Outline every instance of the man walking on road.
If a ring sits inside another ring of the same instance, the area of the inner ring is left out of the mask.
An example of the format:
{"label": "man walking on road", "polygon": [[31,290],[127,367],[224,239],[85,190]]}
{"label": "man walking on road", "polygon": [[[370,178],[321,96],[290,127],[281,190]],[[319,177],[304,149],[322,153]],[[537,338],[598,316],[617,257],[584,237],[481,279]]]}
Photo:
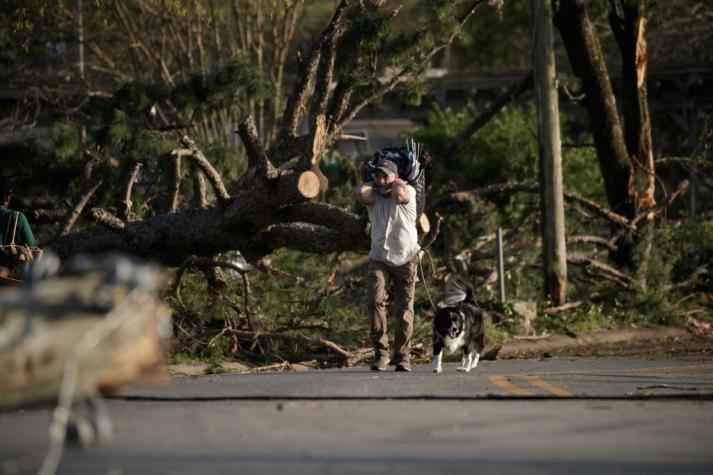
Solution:
{"label": "man walking on road", "polygon": [[410,359],[414,312],[414,299],[418,253],[420,249],[417,241],[416,216],[417,209],[415,188],[399,178],[397,164],[383,157],[373,165],[373,180],[360,185],[355,189],[356,200],[367,207],[371,228],[371,247],[369,257],[368,291],[371,337],[375,353],[370,369],[384,372],[389,362],[389,342],[387,332],[387,317],[386,304],[388,297],[387,291],[389,283],[393,279],[393,295],[396,313],[395,346],[392,362],[396,371],[411,371]]}

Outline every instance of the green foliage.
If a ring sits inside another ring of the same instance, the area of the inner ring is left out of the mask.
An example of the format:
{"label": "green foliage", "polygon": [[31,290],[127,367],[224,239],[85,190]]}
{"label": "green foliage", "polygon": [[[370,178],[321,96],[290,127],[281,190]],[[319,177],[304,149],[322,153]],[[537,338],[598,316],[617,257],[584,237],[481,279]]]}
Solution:
{"label": "green foliage", "polygon": [[502,10],[489,7],[481,7],[471,22],[467,24],[465,34],[461,36],[462,41],[455,45],[454,52],[462,68],[468,70],[494,70],[501,69],[512,70],[529,68],[531,61],[531,27],[530,2],[509,0],[504,2]]}
{"label": "green foliage", "polygon": [[61,195],[67,192],[67,184],[79,174],[84,163],[78,148],[78,139],[79,131],[76,126],[66,123],[57,123],[51,132],[50,136],[54,140],[49,144],[45,145],[37,141],[34,137],[19,135],[16,139],[0,143],[0,174],[9,178],[14,182],[18,197],[45,197],[57,194]]}
{"label": "green foliage", "polygon": [[576,334],[605,329],[610,329],[627,325],[627,320],[619,302],[616,300],[607,304],[592,302],[588,302],[571,312],[559,315],[547,316],[539,316],[535,321],[535,328],[538,333],[554,333],[565,334],[563,333]]}
{"label": "green foliage", "polygon": [[347,28],[338,47],[339,62],[336,67],[336,72],[344,84],[356,86],[355,98],[372,97],[385,88],[375,78],[376,73],[388,76],[406,70],[412,73],[405,85],[405,101],[409,104],[419,104],[421,98],[426,91],[424,87],[425,70],[429,65],[429,60],[435,47],[446,44],[450,37],[458,32],[460,19],[466,6],[471,6],[470,2],[462,1],[428,0],[418,9],[412,9],[404,22],[392,19],[393,13],[387,9],[377,7],[370,2],[364,2],[365,8],[355,5],[349,11],[347,17]]}
{"label": "green foliage", "polygon": [[640,295],[637,303],[644,313],[650,314],[657,323],[672,323],[677,321],[677,315],[681,315],[688,310],[709,308],[703,314],[713,318],[706,295],[713,293],[713,280],[711,276],[713,257],[713,213],[709,212],[693,218],[689,218],[652,229],[653,241],[648,259],[646,291]]}
{"label": "green foliage", "polygon": [[232,146],[225,145],[217,141],[213,142],[199,143],[198,146],[210,158],[210,162],[221,175],[226,183],[238,179],[247,168],[247,159],[243,149]]}
{"label": "green foliage", "polygon": [[[480,130],[466,141],[447,161],[439,160],[441,153],[457,134],[480,113],[480,108],[471,103],[460,111],[456,112],[449,108],[443,109],[436,103],[428,112],[425,126],[417,128],[412,132],[418,140],[423,141],[436,158],[429,176],[436,188],[432,190],[439,194],[447,188],[470,189],[498,183],[515,182],[536,183],[539,175],[536,112],[533,107],[506,106]],[[593,147],[568,147],[566,143],[563,149],[563,173],[566,189],[605,204],[604,188],[595,151]],[[592,140],[588,134],[573,138],[575,143],[585,143]],[[569,119],[562,115],[563,129],[567,127]]]}
{"label": "green foliage", "polygon": [[[564,142],[562,150],[562,162],[564,189],[567,191],[574,192],[584,197],[594,201],[603,206],[608,206],[607,202],[604,182],[600,171],[598,159],[595,148],[590,146],[580,147],[576,147],[568,146],[568,142]],[[579,143],[586,143],[591,140],[591,135],[585,134],[575,142]]]}
{"label": "green foliage", "polygon": [[233,59],[216,71],[207,75],[193,74],[186,82],[175,87],[169,94],[171,101],[183,112],[184,120],[188,121],[194,114],[213,112],[223,109],[233,109],[236,105],[238,97],[256,100],[266,97],[268,91],[267,82],[258,68],[250,58],[249,53],[245,53]]}
{"label": "green foliage", "polygon": [[537,146],[535,116],[531,107],[525,110],[514,107],[506,107],[476,134],[470,137],[464,145],[446,162],[437,160],[446,145],[480,112],[473,103],[457,113],[449,108],[444,110],[437,104],[428,112],[426,125],[415,130],[414,134],[418,140],[425,142],[436,158],[431,175],[432,181],[443,186],[454,186],[458,189],[471,189],[491,184],[518,181],[532,182],[537,180]]}
{"label": "green foliage", "polygon": [[81,155],[79,139],[79,131],[75,123],[59,122],[54,125],[52,132],[53,148],[58,160],[62,162],[74,161],[76,162]]}
{"label": "green foliage", "polygon": [[659,230],[656,248],[660,250],[662,255],[661,260],[668,262],[670,266],[671,277],[675,282],[686,278],[703,266],[709,266],[713,261],[713,212],[708,212],[694,218],[684,219],[679,225],[669,226]]}
{"label": "green foliage", "polygon": [[49,151],[44,148],[33,138],[29,136],[25,136],[0,144],[0,170],[4,176],[8,176],[16,180],[22,180],[29,179],[34,172],[35,168],[39,169],[45,167],[51,166],[53,162],[53,158]]}

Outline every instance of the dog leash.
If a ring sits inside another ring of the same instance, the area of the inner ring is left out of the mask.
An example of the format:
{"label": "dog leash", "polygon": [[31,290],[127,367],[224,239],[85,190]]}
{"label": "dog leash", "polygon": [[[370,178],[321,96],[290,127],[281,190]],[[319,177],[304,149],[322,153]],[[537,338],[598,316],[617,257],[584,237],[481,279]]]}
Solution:
{"label": "dog leash", "polygon": [[[428,288],[423,270],[421,255],[420,251],[417,255],[419,263],[419,268],[421,275],[421,279],[428,298],[434,311],[438,310],[432,299]],[[427,249],[421,249],[429,258],[431,265],[431,276],[434,272],[433,260],[431,255]]]}
{"label": "dog leash", "polygon": [[[431,297],[428,286],[426,282],[425,276],[422,264],[421,254],[420,251],[417,255],[419,263],[420,277],[423,283],[425,291],[434,311],[437,311],[438,309]],[[431,266],[431,274],[432,276],[435,272],[432,255],[425,249],[420,249],[428,256]],[[471,296],[474,306],[478,309],[482,309],[478,302],[476,298],[474,292]]]}

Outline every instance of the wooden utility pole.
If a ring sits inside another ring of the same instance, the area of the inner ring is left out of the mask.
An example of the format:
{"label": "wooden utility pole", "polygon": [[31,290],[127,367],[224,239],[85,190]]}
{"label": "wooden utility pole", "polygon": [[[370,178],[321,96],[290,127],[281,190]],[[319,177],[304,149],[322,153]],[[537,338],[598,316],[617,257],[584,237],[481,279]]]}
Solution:
{"label": "wooden utility pole", "polygon": [[[79,77],[82,83],[82,87],[86,87],[85,64],[84,42],[83,11],[82,0],[77,0],[77,31],[78,53],[78,67]],[[85,144],[87,139],[86,126],[82,124],[80,131],[80,144]]]}
{"label": "wooden utility pole", "polygon": [[536,92],[538,117],[540,164],[541,198],[543,249],[543,264],[545,276],[545,295],[555,304],[565,303],[567,277],[561,148],[556,72],[553,44],[553,27],[552,0],[532,0],[533,25],[534,29],[534,83]]}

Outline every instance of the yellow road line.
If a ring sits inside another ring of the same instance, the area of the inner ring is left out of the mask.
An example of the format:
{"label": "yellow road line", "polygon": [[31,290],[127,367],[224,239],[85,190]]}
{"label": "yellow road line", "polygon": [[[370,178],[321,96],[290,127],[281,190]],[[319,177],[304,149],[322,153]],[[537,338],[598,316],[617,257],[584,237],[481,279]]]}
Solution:
{"label": "yellow road line", "polygon": [[488,377],[492,383],[497,386],[514,395],[519,396],[535,396],[535,394],[525,389],[515,385],[508,381],[504,376],[500,375],[492,375]]}
{"label": "yellow road line", "polygon": [[557,375],[568,375],[589,374],[594,375],[598,374],[617,373],[629,373],[640,372],[644,373],[657,372],[685,372],[686,370],[707,369],[713,369],[713,363],[701,363],[703,364],[674,366],[654,367],[620,368],[584,370],[575,369],[558,371],[536,371],[529,374],[535,374],[540,376]]}
{"label": "yellow road line", "polygon": [[554,395],[561,397],[573,397],[574,394],[544,381],[533,375],[525,375],[524,379],[534,386],[538,387],[547,391]]}

